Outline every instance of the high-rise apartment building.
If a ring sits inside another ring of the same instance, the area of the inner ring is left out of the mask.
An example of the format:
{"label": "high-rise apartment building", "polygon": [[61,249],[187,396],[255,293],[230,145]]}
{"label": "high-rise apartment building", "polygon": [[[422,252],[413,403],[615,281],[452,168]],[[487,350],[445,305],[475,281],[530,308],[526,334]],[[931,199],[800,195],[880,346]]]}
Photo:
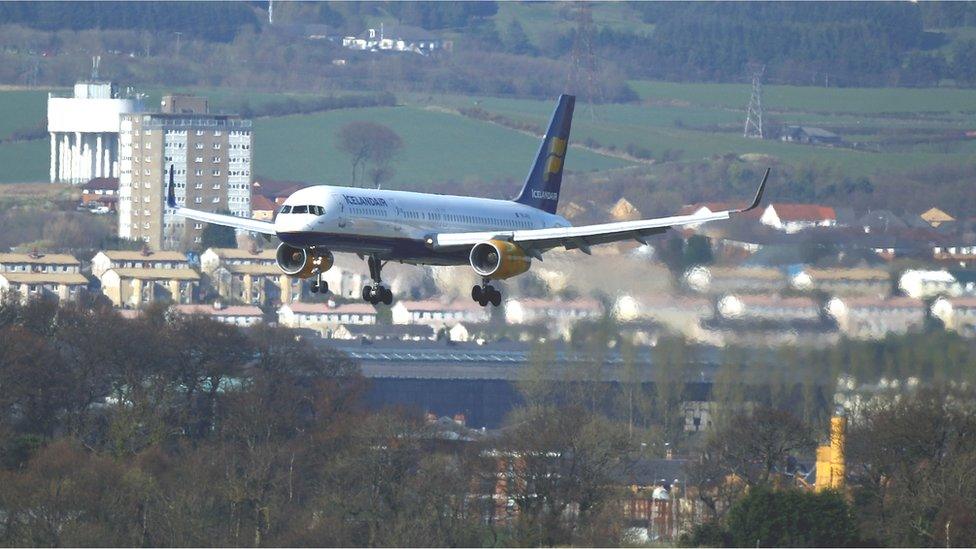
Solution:
{"label": "high-rise apartment building", "polygon": [[193,248],[201,243],[204,224],[175,217],[172,210],[166,207],[166,190],[171,166],[174,171],[176,204],[202,210],[223,212],[242,217],[250,217],[252,122],[235,115],[209,113],[206,98],[174,95],[163,97],[161,112],[121,114],[119,139],[119,237],[142,240],[152,250]]}

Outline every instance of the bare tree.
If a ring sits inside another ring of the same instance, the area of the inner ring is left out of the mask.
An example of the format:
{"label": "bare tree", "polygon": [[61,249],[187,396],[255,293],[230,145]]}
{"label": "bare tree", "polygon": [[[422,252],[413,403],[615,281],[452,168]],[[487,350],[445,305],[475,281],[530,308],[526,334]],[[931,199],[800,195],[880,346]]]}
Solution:
{"label": "bare tree", "polygon": [[352,165],[352,184],[356,185],[357,179],[365,179],[368,166],[372,166],[370,173],[373,184],[378,185],[392,177],[393,171],[390,164],[402,148],[404,143],[398,134],[388,127],[377,123],[364,121],[354,121],[344,125],[336,134],[339,150],[349,155]]}

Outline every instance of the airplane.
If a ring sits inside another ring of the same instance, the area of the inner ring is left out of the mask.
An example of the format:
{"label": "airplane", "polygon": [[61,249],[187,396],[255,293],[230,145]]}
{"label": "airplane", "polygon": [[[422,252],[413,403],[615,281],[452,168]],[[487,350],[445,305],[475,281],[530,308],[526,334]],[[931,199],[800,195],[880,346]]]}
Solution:
{"label": "airplane", "polygon": [[591,254],[591,246],[632,239],[645,245],[649,236],[660,234],[671,228],[726,219],[759,206],[769,174],[767,168],[751,204],[746,208],[660,218],[575,226],[556,213],[575,102],[573,95],[561,95],[524,185],[514,200],[506,200],[324,185],[303,188],[288,196],[272,222],[190,209],[177,203],[171,166],[166,204],[176,216],[277,237],[281,241],[276,252],[276,263],[284,274],[305,279],[315,277],[310,291],[328,293],[328,286],[321,276],[333,266],[335,252],[356,254],[366,259],[374,286],[364,286],[361,297],[365,302],[392,304],[392,291],[382,283],[381,270],[388,261],[420,265],[468,265],[483,281],[472,288],[471,298],[481,306],[501,304],[502,294],[490,282],[510,278],[528,271],[533,259],[541,261],[545,252],[559,247]]}

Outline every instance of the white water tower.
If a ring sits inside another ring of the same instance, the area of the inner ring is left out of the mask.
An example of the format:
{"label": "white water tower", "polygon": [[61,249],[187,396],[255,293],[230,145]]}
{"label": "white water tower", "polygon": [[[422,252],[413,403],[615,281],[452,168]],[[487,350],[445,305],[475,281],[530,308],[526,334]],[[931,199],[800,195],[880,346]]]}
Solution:
{"label": "white water tower", "polygon": [[98,57],[93,62],[92,79],[75,83],[73,97],[58,97],[49,93],[47,117],[51,144],[50,177],[52,183],[84,184],[94,177],[118,177],[118,140],[121,114],[136,112],[139,106],[137,99],[121,98],[112,82],[97,80]]}

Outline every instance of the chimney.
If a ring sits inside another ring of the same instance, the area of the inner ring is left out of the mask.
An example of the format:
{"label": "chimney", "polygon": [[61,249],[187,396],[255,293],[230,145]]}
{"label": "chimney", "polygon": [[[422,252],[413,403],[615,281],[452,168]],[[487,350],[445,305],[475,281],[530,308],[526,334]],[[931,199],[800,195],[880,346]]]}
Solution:
{"label": "chimney", "polygon": [[466,418],[464,414],[462,413],[456,413],[453,417],[454,422],[459,425],[464,426],[466,422]]}

